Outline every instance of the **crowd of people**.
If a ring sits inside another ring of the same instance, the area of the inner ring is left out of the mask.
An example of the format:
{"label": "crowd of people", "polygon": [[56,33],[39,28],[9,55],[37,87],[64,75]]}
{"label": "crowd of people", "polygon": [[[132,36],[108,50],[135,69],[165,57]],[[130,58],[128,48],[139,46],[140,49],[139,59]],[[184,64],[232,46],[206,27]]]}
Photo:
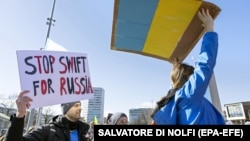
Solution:
{"label": "crowd of people", "polygon": [[[32,126],[26,131],[28,132],[23,132],[24,120],[25,116],[23,112],[29,107],[23,106],[28,104],[32,100],[24,95],[29,92],[27,91],[21,92],[17,101],[18,110],[17,113],[11,116],[11,123],[8,130],[5,134],[0,137],[0,141],[18,140],[18,139],[22,138],[29,141],[41,140],[48,141],[59,140],[63,140],[70,139],[70,141],[78,140],[85,141],[94,141],[94,126],[95,124],[93,120],[88,124],[79,120],[81,111],[81,102],[79,101],[61,104],[62,110],[62,115],[58,115],[52,118],[51,122],[40,127]],[[108,117],[104,124],[107,125],[128,125],[128,118],[126,114],[121,112],[115,113],[109,113]],[[79,134],[82,135],[83,136],[79,136]]]}
{"label": "crowd of people", "polygon": [[[214,30],[214,21],[209,12],[209,10],[202,9],[197,15],[201,21],[204,28],[204,34],[198,61],[194,67],[184,63],[178,62],[178,59],[173,61],[173,68],[171,72],[172,89],[169,90],[166,96],[162,97],[158,102],[151,116],[153,120],[152,124],[157,125],[224,125],[226,124],[222,114],[204,97],[207,88],[216,63],[218,48],[218,35]],[[58,115],[52,118],[51,122],[36,128],[31,129],[30,131],[23,134],[24,124],[24,120],[26,112],[29,108],[32,100],[27,94],[30,92],[26,90],[20,92],[16,100],[17,109],[17,113],[10,117],[11,122],[6,133],[1,140],[8,141],[22,140],[29,141],[94,141],[94,122],[87,123],[80,121],[82,108],[80,101],[77,101],[61,104],[62,110],[62,115]],[[108,125],[129,125],[128,116],[122,112],[117,112],[108,115],[105,124]]]}

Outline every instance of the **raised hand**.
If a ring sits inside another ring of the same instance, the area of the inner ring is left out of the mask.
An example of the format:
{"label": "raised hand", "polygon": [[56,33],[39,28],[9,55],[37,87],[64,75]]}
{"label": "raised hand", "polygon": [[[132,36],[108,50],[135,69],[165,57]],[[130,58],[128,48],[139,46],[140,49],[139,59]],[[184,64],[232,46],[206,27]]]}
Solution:
{"label": "raised hand", "polygon": [[200,11],[198,11],[198,16],[200,20],[201,20],[203,24],[202,23],[203,28],[204,26],[205,32],[214,31],[214,21],[210,14],[208,9],[206,9],[206,12],[202,7],[202,10]]}
{"label": "raised hand", "polygon": [[26,111],[30,106],[30,102],[32,102],[32,99],[29,97],[24,94],[26,94],[30,92],[27,90],[24,91],[20,92],[16,100],[17,110],[17,115],[15,116],[22,118],[20,117],[24,117],[26,113]]}

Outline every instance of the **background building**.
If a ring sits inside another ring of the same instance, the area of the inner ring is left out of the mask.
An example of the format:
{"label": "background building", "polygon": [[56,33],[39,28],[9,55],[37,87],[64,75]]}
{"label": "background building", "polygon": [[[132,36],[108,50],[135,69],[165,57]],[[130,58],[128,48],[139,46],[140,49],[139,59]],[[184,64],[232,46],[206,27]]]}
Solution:
{"label": "background building", "polygon": [[103,124],[104,118],[104,93],[105,93],[103,88],[93,87],[94,93],[94,97],[90,99],[83,100],[82,102],[82,106],[83,110],[82,109],[83,116],[86,122],[94,121],[95,115],[97,119],[99,124]]}
{"label": "background building", "polygon": [[[17,110],[13,108],[9,108],[5,106],[0,106],[0,132],[1,130],[0,135],[4,134],[3,133],[2,130],[4,130],[4,132],[9,125],[10,121],[10,115],[15,114]],[[0,104],[3,105],[5,104]]]}
{"label": "background building", "polygon": [[152,112],[153,109],[151,108],[137,108],[135,109],[130,109],[129,112],[129,124],[145,125],[151,124],[152,120],[150,116]]}
{"label": "background building", "polygon": [[224,105],[225,113],[224,112],[225,116],[225,117],[227,121],[232,121],[234,125],[235,124],[245,124],[245,123],[250,121],[250,101],[245,101],[243,102],[232,103],[226,104]]}

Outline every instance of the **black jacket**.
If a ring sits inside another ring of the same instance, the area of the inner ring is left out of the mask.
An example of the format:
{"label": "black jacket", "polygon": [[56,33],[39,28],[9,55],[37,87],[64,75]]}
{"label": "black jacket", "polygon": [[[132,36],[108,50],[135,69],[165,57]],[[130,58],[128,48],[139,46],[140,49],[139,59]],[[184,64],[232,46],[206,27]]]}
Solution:
{"label": "black jacket", "polygon": [[[67,123],[63,122],[62,121],[63,116],[59,115],[54,117],[50,123],[42,126],[34,130],[33,132],[27,133],[23,136],[24,118],[17,118],[13,115],[11,118],[11,123],[9,128],[7,132],[6,133],[5,141],[70,141],[70,131],[68,127]],[[86,141],[88,140],[84,137],[87,133],[89,128],[89,124],[79,121],[77,123],[77,128],[79,136],[79,138],[78,136],[79,141]]]}

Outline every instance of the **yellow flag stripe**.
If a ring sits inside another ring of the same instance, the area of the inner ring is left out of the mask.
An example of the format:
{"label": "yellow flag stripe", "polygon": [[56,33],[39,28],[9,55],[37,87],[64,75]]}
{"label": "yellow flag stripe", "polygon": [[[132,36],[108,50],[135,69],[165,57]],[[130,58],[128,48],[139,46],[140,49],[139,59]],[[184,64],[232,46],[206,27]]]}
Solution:
{"label": "yellow flag stripe", "polygon": [[98,120],[96,116],[94,116],[94,124],[97,125],[98,124]]}
{"label": "yellow flag stripe", "polygon": [[165,58],[169,58],[173,52],[176,46],[181,39],[186,29],[189,25],[202,3],[202,1],[192,0],[160,0],[151,24],[146,40],[144,46],[143,51],[144,53],[157,54],[160,56],[164,56]]}

